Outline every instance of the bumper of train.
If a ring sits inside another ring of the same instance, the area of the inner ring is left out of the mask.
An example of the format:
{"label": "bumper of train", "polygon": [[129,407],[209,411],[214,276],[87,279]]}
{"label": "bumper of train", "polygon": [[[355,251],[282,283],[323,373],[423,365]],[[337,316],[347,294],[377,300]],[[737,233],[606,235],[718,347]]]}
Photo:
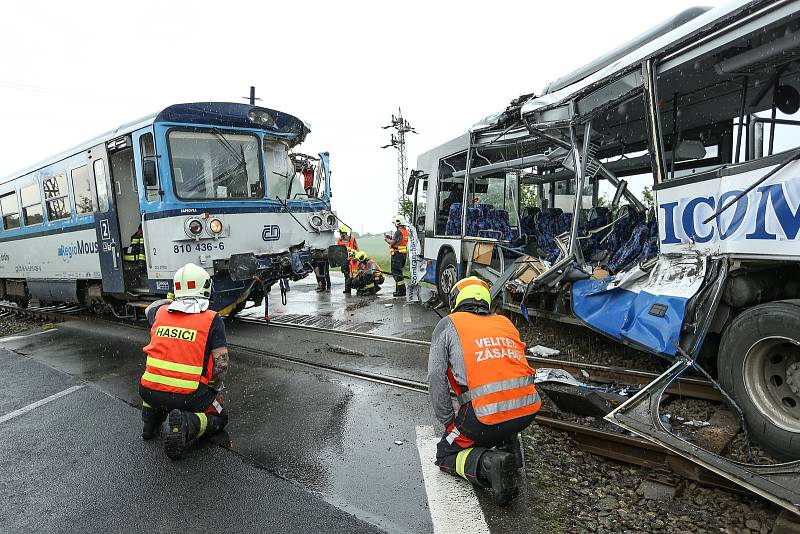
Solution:
{"label": "bumper of train", "polygon": [[[233,254],[230,258],[213,261],[214,272],[212,276],[213,288],[211,308],[226,315],[239,304],[247,300],[251,293],[267,291],[276,282],[284,278],[294,281],[302,279],[312,272],[315,264],[323,262],[327,257],[327,250],[308,247],[277,254],[259,255],[251,253]],[[153,288],[155,293],[166,293],[171,287],[171,281],[166,285]]]}

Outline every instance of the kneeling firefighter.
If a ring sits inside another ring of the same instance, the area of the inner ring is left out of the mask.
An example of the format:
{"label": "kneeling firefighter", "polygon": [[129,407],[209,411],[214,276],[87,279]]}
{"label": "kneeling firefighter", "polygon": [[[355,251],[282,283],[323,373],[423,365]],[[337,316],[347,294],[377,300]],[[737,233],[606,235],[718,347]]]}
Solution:
{"label": "kneeling firefighter", "polygon": [[[490,312],[490,292],[486,283],[474,276],[457,282],[450,293],[451,315],[440,320],[433,333],[428,365],[429,396],[436,417],[445,427],[445,434],[437,446],[436,464],[440,469],[491,489],[498,504],[505,505],[519,493],[515,479],[516,469],[523,467],[523,457],[518,433],[530,425],[541,404],[534,382],[535,372],[526,361],[525,348],[518,331],[506,317]],[[450,394],[451,386],[461,405],[455,413]]]}
{"label": "kneeling firefighter", "polygon": [[359,251],[355,254],[356,264],[351,284],[353,288],[357,289],[357,296],[375,295],[381,289],[381,285],[385,282],[380,265],[374,260],[368,257],[366,251]]}
{"label": "kneeling firefighter", "polygon": [[189,263],[178,270],[174,277],[175,300],[165,299],[154,302],[146,310],[146,316],[151,326],[150,343],[142,349],[147,354],[146,369],[141,378],[139,392],[143,402],[142,415],[143,425],[142,438],[148,440],[156,437],[168,416],[168,425],[164,440],[164,448],[168,457],[175,460],[181,457],[185,449],[199,438],[221,431],[227,423],[227,412],[223,410],[221,397],[218,393],[229,364],[224,322],[217,312],[208,309],[211,292],[211,278],[202,267]]}

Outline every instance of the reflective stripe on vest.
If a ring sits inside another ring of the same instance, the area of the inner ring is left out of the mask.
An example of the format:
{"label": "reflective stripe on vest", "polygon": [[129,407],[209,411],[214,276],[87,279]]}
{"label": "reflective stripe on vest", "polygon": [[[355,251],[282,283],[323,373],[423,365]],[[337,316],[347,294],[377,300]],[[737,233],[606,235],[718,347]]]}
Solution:
{"label": "reflective stripe on vest", "polygon": [[449,315],[458,334],[463,354],[468,388],[466,392],[457,392],[461,403],[471,402],[477,418],[484,424],[495,424],[536,413],[542,405],[534,383],[535,371],[530,367],[525,356],[525,345],[520,339],[518,331],[506,317],[498,315],[479,315],[466,312],[457,312]]}
{"label": "reflective stripe on vest", "polygon": [[390,247],[390,252],[392,255],[396,252],[406,254],[408,242],[409,232],[405,226],[400,226],[399,230],[401,234],[401,238],[400,242],[395,244],[394,246]]}
{"label": "reflective stripe on vest", "polygon": [[196,314],[169,311],[167,306],[162,306],[158,309],[150,335],[150,343],[142,350],[147,354],[146,367],[140,383],[150,389],[173,393],[190,394],[197,390],[199,383],[208,383],[212,378],[212,358],[205,359],[205,351],[210,327],[217,313],[209,310]]}
{"label": "reflective stripe on vest", "polygon": [[535,380],[535,375],[530,375],[517,378],[514,378],[486,384],[477,388],[469,390],[458,396],[458,403],[464,404],[476,398],[484,396],[489,394],[511,389],[514,389],[533,384]]}

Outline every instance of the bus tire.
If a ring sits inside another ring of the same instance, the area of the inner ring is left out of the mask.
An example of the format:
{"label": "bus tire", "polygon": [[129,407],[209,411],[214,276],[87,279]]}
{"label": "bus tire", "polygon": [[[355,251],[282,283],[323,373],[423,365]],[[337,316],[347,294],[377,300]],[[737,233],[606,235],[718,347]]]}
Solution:
{"label": "bus tire", "polygon": [[800,460],[800,306],[787,302],[774,302],[753,307],[739,314],[724,331],[718,355],[719,380],[723,388],[732,396],[744,413],[750,437],[767,451],[779,458],[787,460]]}
{"label": "bus tire", "polygon": [[438,263],[437,276],[437,289],[439,300],[449,308],[449,293],[458,278],[458,272],[455,255],[452,251],[446,252]]}

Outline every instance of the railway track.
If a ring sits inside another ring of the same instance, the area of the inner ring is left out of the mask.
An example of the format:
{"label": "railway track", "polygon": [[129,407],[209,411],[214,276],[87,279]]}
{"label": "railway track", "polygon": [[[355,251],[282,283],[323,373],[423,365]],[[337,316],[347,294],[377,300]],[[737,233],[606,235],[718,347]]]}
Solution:
{"label": "railway track", "polygon": [[[553,412],[540,411],[536,418],[537,424],[570,434],[581,449],[611,459],[656,470],[668,469],[683,478],[740,492],[740,487],[717,475],[656,444],[628,434],[595,428],[557,417]],[[399,377],[394,377],[327,363],[313,362],[279,353],[271,350],[234,343],[229,341],[229,347],[248,353],[304,367],[323,370],[341,375],[427,395],[428,387],[426,383]],[[584,379],[603,382],[627,383],[631,385],[643,385],[658,376],[652,373],[528,356],[529,361],[537,367],[556,367],[565,369]],[[98,320],[93,316],[87,315],[85,309],[73,306],[55,306],[22,308],[6,304],[0,304],[0,317],[17,316],[32,317],[54,322],[79,319]],[[270,322],[271,327],[310,331],[345,337],[355,337],[385,343],[418,346],[429,346],[430,342],[374,334],[336,330],[313,326]],[[708,390],[714,387],[710,384],[698,379],[684,379],[674,385],[675,393],[708,400],[719,400]],[[264,321],[252,319],[237,319],[241,322],[264,325]],[[124,322],[126,326],[139,327],[133,322]]]}

